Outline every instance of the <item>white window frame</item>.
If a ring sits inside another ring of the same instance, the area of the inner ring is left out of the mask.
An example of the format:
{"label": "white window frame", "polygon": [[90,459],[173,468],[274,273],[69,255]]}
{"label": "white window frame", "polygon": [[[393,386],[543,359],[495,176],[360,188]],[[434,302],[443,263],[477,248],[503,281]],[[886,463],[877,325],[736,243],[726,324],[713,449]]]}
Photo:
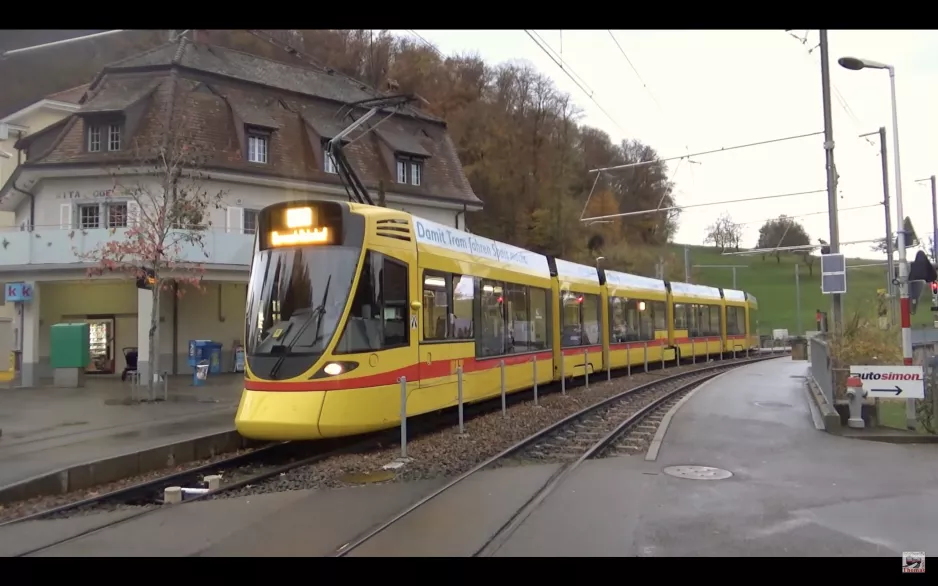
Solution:
{"label": "white window frame", "polygon": [[119,124],[108,124],[108,151],[112,152],[121,150],[122,142],[122,126]]}
{"label": "white window frame", "polygon": [[[97,203],[79,203],[75,208],[77,227],[82,230],[98,229],[102,227],[102,214],[101,205]],[[85,209],[90,210],[94,210],[95,221],[94,225],[85,225],[82,213]]]}
{"label": "white window frame", "polygon": [[252,130],[246,131],[247,157],[248,162],[260,164],[267,164],[269,159],[270,135]]}
{"label": "white window frame", "polygon": [[[259,215],[259,210],[248,208],[243,208],[241,211],[241,230],[243,234],[255,234],[257,229],[257,222]],[[253,217],[253,227],[248,227],[248,218]]]}
{"label": "white window frame", "polygon": [[91,125],[88,130],[87,137],[88,138],[87,147],[88,152],[101,152],[102,143],[101,142],[101,127],[96,125]]}
{"label": "white window frame", "polygon": [[[129,202],[125,201],[114,201],[103,204],[107,228],[125,228],[130,226],[130,220],[129,216],[130,208]],[[121,208],[119,207],[123,207],[123,218],[124,220],[123,225],[113,225],[111,213],[113,209]]]}
{"label": "white window frame", "polygon": [[402,184],[407,184],[415,186],[420,186],[422,181],[423,162],[412,158],[402,157],[396,158],[396,171],[397,183]]}

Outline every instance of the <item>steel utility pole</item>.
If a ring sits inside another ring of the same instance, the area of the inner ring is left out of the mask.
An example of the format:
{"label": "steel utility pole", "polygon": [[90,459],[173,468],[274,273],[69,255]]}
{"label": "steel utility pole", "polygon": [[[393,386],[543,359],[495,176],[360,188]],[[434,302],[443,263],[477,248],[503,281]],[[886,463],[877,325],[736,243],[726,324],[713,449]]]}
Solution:
{"label": "steel utility pole", "polygon": [[800,268],[799,264],[795,264],[795,273],[796,295],[796,305],[797,335],[800,336],[805,332],[802,328],[801,303],[800,290]]}
{"label": "steel utility pole", "polygon": [[895,324],[895,317],[898,313],[897,302],[898,297],[896,288],[893,282],[896,277],[893,240],[893,233],[891,219],[891,211],[887,154],[886,131],[885,127],[881,127],[877,132],[860,135],[861,138],[875,134],[879,135],[884,197],[883,203],[885,215],[885,225],[886,235],[885,240],[887,259],[887,292],[889,296],[889,316],[890,324]]}
{"label": "steel utility pole", "polygon": [[936,176],[933,174],[930,178],[932,203],[933,221],[933,262],[938,262],[938,198],[936,198]]}
{"label": "steel utility pole", "polygon": [[[820,34],[820,42],[823,110],[824,122],[824,146],[826,157],[829,226],[830,232],[830,253],[834,254],[839,253],[839,230],[837,204],[837,174],[834,159],[834,143],[832,122],[831,91],[827,29],[821,29]],[[834,293],[832,297],[832,314],[833,328],[835,336],[840,334],[843,322],[843,302],[841,294]]]}
{"label": "steel utility pole", "polygon": [[685,246],[684,249],[684,256],[685,278],[685,282],[690,283],[691,281],[691,275],[690,258],[689,247]]}

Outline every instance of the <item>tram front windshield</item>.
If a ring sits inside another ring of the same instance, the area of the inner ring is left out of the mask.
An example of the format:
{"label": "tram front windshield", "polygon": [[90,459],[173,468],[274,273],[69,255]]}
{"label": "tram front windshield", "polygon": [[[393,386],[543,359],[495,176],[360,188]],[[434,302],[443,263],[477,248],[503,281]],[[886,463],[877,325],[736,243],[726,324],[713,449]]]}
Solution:
{"label": "tram front windshield", "polygon": [[324,352],[335,332],[349,297],[360,254],[359,247],[330,246],[310,248],[280,248],[255,252],[248,294],[246,345],[248,357],[319,356]]}

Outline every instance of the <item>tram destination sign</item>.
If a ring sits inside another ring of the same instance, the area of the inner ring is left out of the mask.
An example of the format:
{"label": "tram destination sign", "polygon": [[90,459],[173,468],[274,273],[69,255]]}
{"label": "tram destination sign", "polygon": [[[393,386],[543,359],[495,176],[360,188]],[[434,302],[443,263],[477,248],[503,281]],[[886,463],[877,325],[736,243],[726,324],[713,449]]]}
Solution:
{"label": "tram destination sign", "polygon": [[864,390],[869,397],[876,398],[911,399],[911,398],[924,399],[924,372],[922,366],[864,365],[851,365],[850,370],[850,375],[860,379]]}

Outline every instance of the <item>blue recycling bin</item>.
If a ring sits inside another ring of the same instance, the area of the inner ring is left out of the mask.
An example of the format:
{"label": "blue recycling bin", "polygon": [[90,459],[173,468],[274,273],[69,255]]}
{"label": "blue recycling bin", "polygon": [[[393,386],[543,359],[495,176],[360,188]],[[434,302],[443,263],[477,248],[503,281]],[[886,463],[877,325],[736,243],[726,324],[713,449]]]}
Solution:
{"label": "blue recycling bin", "polygon": [[188,364],[191,368],[195,369],[199,362],[206,358],[206,354],[204,350],[207,345],[212,344],[212,340],[189,340]]}
{"label": "blue recycling bin", "polygon": [[222,351],[223,344],[215,342],[210,342],[204,346],[203,353],[204,359],[209,361],[209,373],[215,375],[221,373]]}

